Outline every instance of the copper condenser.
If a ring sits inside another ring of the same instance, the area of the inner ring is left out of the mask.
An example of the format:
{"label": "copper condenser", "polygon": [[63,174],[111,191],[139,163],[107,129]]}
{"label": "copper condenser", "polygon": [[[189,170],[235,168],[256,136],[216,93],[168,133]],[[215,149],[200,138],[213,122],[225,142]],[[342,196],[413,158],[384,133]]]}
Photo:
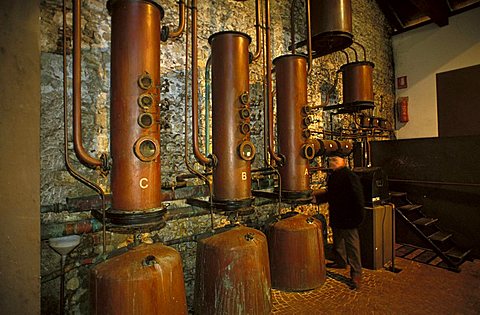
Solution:
{"label": "copper condenser", "polygon": [[143,244],[130,250],[126,253],[112,258],[98,265],[90,273],[90,288],[91,314],[100,315],[139,315],[154,314],[159,315],[188,314],[183,276],[182,260],[179,253],[172,248],[159,244],[147,245]]}
{"label": "copper condenser", "polygon": [[213,153],[218,159],[218,163],[213,172],[213,200],[217,208],[227,211],[249,208],[252,204],[251,183],[251,162],[255,155],[255,148],[250,139],[250,118],[249,89],[249,53],[248,49],[251,39],[248,35],[234,31],[227,31],[214,34],[208,39],[211,46],[212,88],[212,131]]}
{"label": "copper condenser", "polygon": [[311,197],[309,170],[309,159],[314,158],[314,146],[307,142],[308,134],[308,126],[310,122],[306,109],[307,105],[307,59],[301,55],[285,55],[276,58],[273,62],[275,66],[276,79],[277,107],[277,122],[279,153],[285,156],[285,163],[279,169],[282,181],[282,197],[289,199],[310,201]]}
{"label": "copper condenser", "polygon": [[110,116],[111,130],[111,144],[112,166],[111,176],[112,208],[107,215],[114,224],[142,223],[142,218],[148,219],[158,216],[162,201],[161,188],[159,107],[160,95],[160,43],[161,21],[165,11],[155,1],[143,0],[109,0],[107,5],[111,18],[111,112]]}
{"label": "copper condenser", "polygon": [[271,287],[267,240],[264,234],[257,230],[242,226],[237,226],[226,231],[201,240],[197,243],[196,272],[194,306],[195,314],[207,314],[211,315],[222,314],[271,314]]}
{"label": "copper condenser", "polygon": [[325,261],[322,228],[321,222],[315,218],[294,212],[291,212],[286,214],[278,221],[270,225],[267,232],[269,249],[272,287],[278,289],[288,291],[302,291],[316,288],[322,285],[326,279]]}
{"label": "copper condenser", "polygon": [[358,61],[345,64],[340,68],[342,74],[343,92],[343,105],[346,107],[373,107],[374,103],[373,86],[373,73],[374,63],[367,61]]}
{"label": "copper condenser", "polygon": [[347,48],[353,43],[352,26],[351,0],[311,0],[311,9],[310,13],[311,21],[312,45],[316,57],[325,55]]}

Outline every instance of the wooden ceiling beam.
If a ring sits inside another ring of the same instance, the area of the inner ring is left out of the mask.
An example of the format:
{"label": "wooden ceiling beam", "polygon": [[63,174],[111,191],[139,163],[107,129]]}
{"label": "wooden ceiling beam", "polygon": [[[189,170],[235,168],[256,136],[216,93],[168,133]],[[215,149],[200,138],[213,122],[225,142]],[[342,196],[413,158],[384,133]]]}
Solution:
{"label": "wooden ceiling beam", "polygon": [[402,30],[405,26],[401,20],[397,15],[394,10],[390,5],[388,0],[376,0],[377,4],[378,4],[380,9],[384,14],[386,18],[390,24],[397,32]]}
{"label": "wooden ceiling beam", "polygon": [[410,0],[412,4],[413,4],[421,11],[426,15],[435,23],[440,27],[448,25],[448,20],[450,13],[450,9],[446,1],[432,0]]}

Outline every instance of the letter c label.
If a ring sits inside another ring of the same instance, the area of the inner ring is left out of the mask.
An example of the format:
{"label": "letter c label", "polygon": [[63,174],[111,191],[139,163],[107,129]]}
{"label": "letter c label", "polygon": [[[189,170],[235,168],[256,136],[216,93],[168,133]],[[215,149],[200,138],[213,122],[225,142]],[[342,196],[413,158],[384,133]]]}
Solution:
{"label": "letter c label", "polygon": [[142,189],[146,189],[149,185],[148,183],[148,179],[146,178],[141,178],[139,182],[139,184]]}

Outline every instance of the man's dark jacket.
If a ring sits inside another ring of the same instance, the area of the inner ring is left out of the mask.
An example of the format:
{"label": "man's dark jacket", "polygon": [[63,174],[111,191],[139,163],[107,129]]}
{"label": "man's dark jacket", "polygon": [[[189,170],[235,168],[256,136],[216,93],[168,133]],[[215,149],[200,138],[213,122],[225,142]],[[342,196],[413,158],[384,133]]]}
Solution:
{"label": "man's dark jacket", "polygon": [[359,177],[345,166],[332,172],[327,181],[327,197],[329,205],[330,223],[331,227],[343,229],[348,229],[357,228],[363,220],[364,216],[364,199],[362,186]]}

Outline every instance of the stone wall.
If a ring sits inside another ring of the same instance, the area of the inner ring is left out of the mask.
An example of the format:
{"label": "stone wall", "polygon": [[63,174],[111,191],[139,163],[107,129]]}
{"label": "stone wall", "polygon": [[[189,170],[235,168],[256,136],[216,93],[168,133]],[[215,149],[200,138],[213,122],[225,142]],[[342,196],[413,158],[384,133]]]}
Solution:
{"label": "stone wall", "polygon": [[[51,224],[90,219],[92,215],[87,211],[74,212],[65,205],[66,199],[95,194],[91,190],[74,179],[64,167],[62,40],[62,3],[58,0],[41,0],[41,73],[42,77],[41,136],[41,185],[42,223],[44,228]],[[105,7],[106,0],[82,1],[82,114],[84,145],[93,157],[109,151],[110,18]],[[162,43],[161,62],[162,79],[161,98],[161,128],[162,182],[165,187],[173,186],[177,175],[188,173],[184,163],[185,51],[186,36]],[[386,117],[391,122],[393,118],[394,89],[391,44],[387,23],[374,0],[352,0],[354,37],[366,47],[368,60],[375,62],[374,77],[375,101],[379,111],[375,115]],[[205,117],[204,113],[205,78],[204,71],[209,52],[208,38],[215,32],[229,30],[245,32],[254,38],[255,8],[254,1],[213,0],[198,2],[198,21],[200,117],[200,147],[205,153]],[[87,275],[92,265],[102,259],[102,232],[96,232],[83,235],[81,244],[67,260],[67,308],[70,313],[83,314],[88,313],[88,286]],[[250,92],[252,103],[252,139],[257,149],[257,155],[252,167],[263,167],[263,125],[262,68],[261,59],[250,66]],[[312,74],[309,78],[309,103],[318,105],[325,96],[325,88],[332,85],[337,69],[346,61],[342,54],[337,53],[314,60]],[[60,257],[49,248],[47,242],[42,241],[42,313],[56,313],[58,298],[58,270]],[[287,47],[290,43],[290,0],[271,1],[272,37],[272,58],[288,53]],[[152,234],[154,239],[164,241],[186,237],[207,231],[210,227],[210,215],[205,215],[169,221],[166,228]],[[187,241],[173,246],[182,254],[188,299],[191,307],[194,278],[195,242]],[[71,121],[69,121],[68,154],[74,166],[79,172],[109,191],[109,179],[96,171],[88,170],[76,161],[73,151]],[[242,219],[260,227],[277,208],[276,203],[256,207],[256,214]],[[162,5],[165,10],[164,25],[177,26],[177,9],[175,0],[163,0]],[[107,252],[112,251],[127,240],[127,235],[107,233]],[[297,1],[297,39],[304,38],[305,30],[303,26],[303,4]],[[317,122],[310,127],[319,130],[329,126],[329,114],[320,112],[314,118]],[[68,109],[71,113],[71,55],[69,51],[68,58]],[[341,115],[334,118],[335,128],[353,123],[348,115]],[[215,215],[215,226],[221,226],[229,222],[225,216]],[[324,173],[313,175],[316,185],[323,185]],[[317,213],[317,207],[305,206],[301,209],[307,213]],[[341,83],[334,96],[341,101]],[[68,7],[67,21],[71,25],[71,11]],[[66,31],[70,46],[71,32],[70,26]],[[189,112],[187,120],[191,121],[190,98],[188,104]],[[189,152],[189,160],[193,163],[195,157]],[[321,165],[325,162],[320,159],[316,163]],[[202,170],[199,164],[195,164],[196,169]],[[189,68],[186,75],[192,75]],[[190,184],[200,184],[198,180]]]}

